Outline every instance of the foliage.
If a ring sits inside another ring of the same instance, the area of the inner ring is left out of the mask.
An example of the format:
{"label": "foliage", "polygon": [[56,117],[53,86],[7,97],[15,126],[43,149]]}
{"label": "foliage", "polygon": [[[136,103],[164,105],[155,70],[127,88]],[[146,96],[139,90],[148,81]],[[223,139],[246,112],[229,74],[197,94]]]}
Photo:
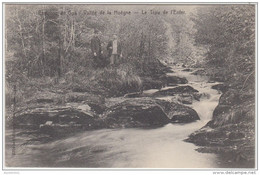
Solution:
{"label": "foliage", "polygon": [[[10,86],[17,83],[20,88],[29,82],[34,78],[59,77],[60,81],[64,78],[74,75],[73,81],[77,80],[81,86],[93,89],[98,85],[100,90],[104,88],[113,89],[118,85],[121,90],[121,84],[135,86],[135,90],[140,88],[140,75],[150,73],[155,67],[149,69],[148,64],[152,63],[157,64],[156,69],[161,69],[160,65],[156,60],[162,58],[166,54],[167,41],[165,33],[165,27],[159,17],[154,17],[147,15],[98,15],[92,15],[87,13],[90,11],[100,11],[100,6],[64,5],[6,5],[6,67],[6,79]],[[93,61],[90,48],[90,41],[93,36],[94,29],[98,29],[101,33],[100,37],[102,42],[102,47],[104,59],[108,62],[106,47],[113,34],[117,33],[121,42],[123,43],[123,65],[119,65],[118,70],[114,70],[110,68],[96,69],[93,65]],[[109,10],[113,12],[115,6],[102,6],[105,12]],[[94,82],[89,79],[90,75],[95,77]],[[67,82],[67,87],[72,83]],[[117,79],[117,83],[111,81]],[[143,70],[144,66],[147,69]],[[107,82],[100,82],[104,80]],[[134,81],[136,84],[132,85]]]}
{"label": "foliage", "polygon": [[198,45],[202,45],[207,48],[206,61],[208,66],[213,69],[218,70],[218,73],[222,76],[235,87],[242,90],[247,88],[254,89],[255,59],[255,7],[252,5],[225,5],[220,6],[207,6],[198,8],[197,16],[193,19],[197,30],[195,37],[195,40]]}

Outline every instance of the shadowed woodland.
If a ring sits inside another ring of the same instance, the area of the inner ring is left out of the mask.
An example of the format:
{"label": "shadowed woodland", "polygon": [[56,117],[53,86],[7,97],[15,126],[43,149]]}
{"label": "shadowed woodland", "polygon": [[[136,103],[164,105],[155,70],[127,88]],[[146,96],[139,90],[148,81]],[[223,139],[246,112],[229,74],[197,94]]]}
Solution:
{"label": "shadowed woodland", "polygon": [[[201,129],[191,134],[186,140],[200,146],[197,151],[218,154],[231,166],[236,166],[236,162],[244,162],[245,166],[252,167],[255,154],[255,52],[255,5],[210,5],[186,7],[182,6],[146,5],[30,5],[13,5],[7,4],[5,8],[5,87],[6,127],[11,129],[14,105],[17,113],[15,124],[17,128],[29,127],[34,129],[47,124],[50,119],[55,124],[68,125],[69,129],[59,128],[56,136],[50,126],[37,132],[44,133],[50,136],[45,142],[66,136],[76,131],[111,128],[158,127],[168,123],[191,122],[199,119],[198,114],[191,108],[184,105],[193,103],[187,98],[199,101],[202,97],[197,90],[191,87],[185,78],[176,76],[169,78],[168,73],[175,72],[174,67],[178,67],[195,75],[208,77],[208,83],[221,82],[211,88],[218,90],[221,95],[218,104],[213,113],[212,119]],[[118,64],[110,66],[107,45],[115,32],[122,45],[122,58]],[[102,53],[102,62],[96,65],[91,48],[91,39],[94,35],[95,30],[99,31]],[[185,11],[185,14],[161,15],[134,13],[122,15],[114,14],[115,10],[136,12],[155,10],[159,11],[176,9]],[[77,124],[87,123],[87,126],[78,127],[72,119],[65,119],[61,123],[60,118],[67,115],[84,117]],[[178,102],[173,100],[171,104],[153,97],[169,95],[178,96]],[[89,14],[90,11],[112,11],[111,15]],[[158,89],[158,93],[148,96],[142,92],[153,89]],[[83,113],[74,106],[87,105]],[[172,91],[162,89],[167,86],[178,86]],[[118,116],[131,116],[130,120]],[[188,84],[184,89],[179,84]],[[178,110],[178,115],[169,116]],[[93,117],[85,119],[85,115]],[[185,115],[179,111],[185,111]],[[154,116],[150,117],[152,112]]]}

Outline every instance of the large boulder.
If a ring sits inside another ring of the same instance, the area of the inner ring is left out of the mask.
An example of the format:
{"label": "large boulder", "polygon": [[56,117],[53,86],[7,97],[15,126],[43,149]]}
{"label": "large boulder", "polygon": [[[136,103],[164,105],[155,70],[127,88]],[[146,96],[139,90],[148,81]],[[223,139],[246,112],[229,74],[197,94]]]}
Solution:
{"label": "large boulder", "polygon": [[73,131],[93,129],[99,128],[99,124],[100,123],[96,122],[97,118],[96,114],[92,111],[91,112],[91,107],[86,104],[84,105],[73,106],[51,107],[41,107],[31,108],[18,113],[15,119],[14,123],[17,128],[28,129],[35,129],[41,132],[49,134],[53,136],[57,136],[61,134],[61,133],[66,134],[70,133]]}
{"label": "large boulder", "polygon": [[166,76],[159,78],[165,82],[167,86],[174,86],[178,84],[187,84],[188,82],[189,81],[185,78],[180,77],[176,76]]}
{"label": "large boulder", "polygon": [[172,96],[177,94],[190,93],[190,94],[194,93],[198,93],[199,91],[190,86],[179,86],[177,87],[164,90],[160,90],[160,91],[154,93],[154,96],[170,96],[168,95]]}
{"label": "large boulder", "polygon": [[193,109],[187,106],[173,102],[169,102],[160,100],[156,102],[161,105],[168,117],[171,121],[173,123],[187,123],[195,121],[200,119],[196,111]]}
{"label": "large boulder", "polygon": [[114,128],[123,127],[129,128],[130,127],[149,127],[162,126],[170,122],[169,118],[167,116],[164,112],[161,106],[156,103],[156,101],[150,98],[136,98],[134,99],[128,99],[122,102],[123,103],[118,103],[114,105],[107,109],[106,114],[105,123],[106,123],[108,127]]}
{"label": "large boulder", "polygon": [[148,98],[137,98],[133,99],[127,99],[108,108],[105,114],[106,118],[104,119],[104,123],[106,123],[107,127],[111,128],[126,127],[126,128],[133,127],[151,127],[162,126],[168,123],[185,123],[192,122],[199,119],[199,117],[195,110],[191,108],[181,104],[176,103],[163,100]]}

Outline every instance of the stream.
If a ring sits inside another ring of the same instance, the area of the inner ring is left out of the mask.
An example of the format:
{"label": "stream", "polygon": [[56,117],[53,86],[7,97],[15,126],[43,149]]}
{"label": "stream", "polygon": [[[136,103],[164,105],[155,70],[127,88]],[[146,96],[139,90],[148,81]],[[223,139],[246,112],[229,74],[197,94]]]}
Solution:
{"label": "stream", "polygon": [[[204,126],[212,117],[213,111],[217,105],[221,94],[216,90],[210,88],[217,83],[208,83],[208,78],[196,75],[192,75],[191,72],[181,71],[185,68],[179,68],[173,67],[174,73],[168,73],[169,76],[173,76],[184,77],[188,80],[188,84],[182,84],[191,86],[201,93],[207,94],[199,101],[195,101],[189,106],[196,110],[200,118],[198,121],[186,124],[168,124],[162,127],[150,129],[130,128],[132,129],[105,129],[90,131],[86,131],[76,134],[71,137],[58,140],[43,144],[42,143],[22,146],[16,148],[16,156],[11,156],[11,143],[10,139],[11,131],[6,131],[6,166],[10,166],[14,165],[20,167],[80,167],[121,168],[219,168],[218,158],[215,154],[201,153],[196,151],[197,146],[191,143],[183,142],[190,134]],[[143,93],[155,93],[158,89],[150,89]],[[24,138],[17,136],[17,144],[21,143]],[[159,97],[164,100],[170,100],[171,97]],[[172,88],[174,87],[165,87],[162,89]]]}

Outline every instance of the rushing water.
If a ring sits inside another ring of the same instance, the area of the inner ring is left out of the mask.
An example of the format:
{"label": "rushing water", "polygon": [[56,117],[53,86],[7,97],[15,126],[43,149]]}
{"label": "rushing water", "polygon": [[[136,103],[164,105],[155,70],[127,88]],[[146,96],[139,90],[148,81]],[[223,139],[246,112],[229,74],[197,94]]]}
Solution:
{"label": "rushing water", "polygon": [[[189,82],[188,84],[202,93],[206,95],[199,101],[195,101],[189,106],[196,110],[201,120],[187,124],[168,124],[163,127],[151,129],[105,129],[93,131],[86,131],[75,135],[71,137],[44,144],[36,144],[21,146],[16,149],[16,155],[11,157],[10,140],[11,132],[6,131],[6,151],[6,166],[31,167],[81,167],[124,168],[214,168],[218,167],[216,155],[212,154],[200,153],[195,150],[197,148],[194,144],[183,141],[188,135],[204,126],[211,118],[213,111],[217,105],[220,94],[215,90],[210,88],[215,83],[208,83],[207,78],[193,75],[189,72],[185,72],[180,69],[174,68],[175,73],[168,74],[187,78]],[[16,138],[18,143],[25,139],[20,136]],[[157,90],[149,90],[144,93],[152,93]],[[167,101],[170,97],[161,98]]]}

